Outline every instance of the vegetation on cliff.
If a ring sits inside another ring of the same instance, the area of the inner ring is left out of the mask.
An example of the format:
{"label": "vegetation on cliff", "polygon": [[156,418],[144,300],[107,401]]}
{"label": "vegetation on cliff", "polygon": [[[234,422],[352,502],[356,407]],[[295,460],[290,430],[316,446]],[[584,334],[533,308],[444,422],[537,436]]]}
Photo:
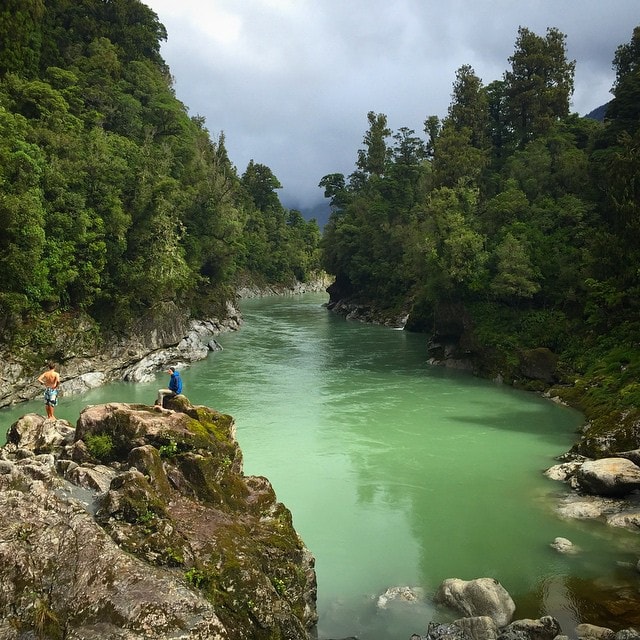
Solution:
{"label": "vegetation on cliff", "polygon": [[[575,62],[567,60],[564,34],[550,27],[543,37],[523,27],[519,30],[510,69],[500,79],[485,85],[468,64],[457,70],[447,117],[425,119],[425,139],[406,127],[392,133],[384,113],[368,113],[368,127],[352,175],[328,174],[320,182],[333,208],[323,237],[324,265],[337,278],[331,290],[331,304],[343,301],[378,307],[391,316],[409,312],[407,328],[432,333],[436,357],[445,357],[435,347],[443,344],[448,355],[471,360],[478,371],[533,388],[555,386],[554,392],[584,410],[591,421],[591,438],[584,441],[585,454],[640,447],[640,345],[640,254],[637,241],[640,221],[640,26],[634,29],[630,43],[620,45],[612,58],[616,76],[604,123],[570,113]],[[540,376],[527,374],[544,356],[551,374]],[[610,433],[613,424],[622,427],[614,438],[596,432]]]}
{"label": "vegetation on cliff", "polygon": [[281,185],[268,167],[252,160],[241,175],[227,156],[224,133],[212,140],[201,116],[189,117],[187,109],[174,95],[170,73],[159,52],[167,33],[154,12],[138,0],[7,0],[0,11],[0,261],[3,277],[0,286],[0,342],[31,341],[35,334],[47,332],[43,318],[85,312],[99,327],[126,332],[132,320],[160,301],[175,300],[198,315],[223,317],[237,279],[251,277],[270,283],[305,281],[318,266],[320,232],[315,221],[306,222],[298,211],[283,209],[276,192]]}

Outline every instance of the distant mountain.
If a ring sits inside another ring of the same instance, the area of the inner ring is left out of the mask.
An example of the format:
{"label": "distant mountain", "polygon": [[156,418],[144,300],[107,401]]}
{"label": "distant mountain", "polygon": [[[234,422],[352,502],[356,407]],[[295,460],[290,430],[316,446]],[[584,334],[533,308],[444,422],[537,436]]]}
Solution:
{"label": "distant mountain", "polygon": [[609,103],[605,103],[584,116],[586,118],[588,118],[603,122],[606,112]]}

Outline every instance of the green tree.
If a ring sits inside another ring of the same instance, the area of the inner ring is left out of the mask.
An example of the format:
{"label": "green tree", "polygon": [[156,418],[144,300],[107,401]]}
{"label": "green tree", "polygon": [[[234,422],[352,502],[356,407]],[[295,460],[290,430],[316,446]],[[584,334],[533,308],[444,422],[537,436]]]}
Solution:
{"label": "green tree", "polygon": [[32,79],[37,75],[40,63],[40,59],[42,35],[41,22],[45,12],[45,6],[43,0],[5,0],[0,10],[0,79],[8,73],[17,73],[26,78]]}
{"label": "green tree", "polygon": [[0,196],[0,262],[4,275],[0,291],[18,294],[36,305],[48,297],[50,290],[42,260],[45,244],[45,202],[41,185],[42,175],[45,168],[45,157],[37,146],[24,140],[28,133],[28,121],[22,116],[10,113],[0,106],[0,182],[3,186]]}
{"label": "green tree", "polygon": [[456,71],[456,78],[453,85],[452,99],[449,107],[447,120],[456,130],[469,129],[471,145],[477,148],[486,149],[488,142],[487,138],[489,118],[488,97],[481,80],[470,65],[464,65]]}
{"label": "green tree", "polygon": [[625,132],[633,136],[640,126],[640,26],[636,26],[633,31],[631,42],[618,46],[612,63],[616,73],[616,79],[612,89],[614,97],[608,105],[606,113],[607,129],[607,137],[611,144],[615,144],[621,133]]}
{"label": "green tree", "polygon": [[342,211],[349,201],[349,197],[344,174],[340,173],[333,173],[324,176],[320,181],[318,186],[324,189],[324,197],[330,199],[330,205],[334,211]]}
{"label": "green tree", "polygon": [[263,213],[272,210],[276,211],[282,208],[276,190],[282,188],[281,184],[270,168],[265,165],[256,163],[251,159],[241,179],[241,183],[246,190],[254,205]]}
{"label": "green tree", "polygon": [[471,137],[471,130],[466,127],[459,130],[446,122],[441,130],[437,141],[436,152],[433,159],[434,184],[437,186],[452,187],[468,185],[477,185],[483,172],[487,165],[487,156],[485,152],[472,144]]}
{"label": "green tree", "polygon": [[541,289],[537,280],[526,245],[509,231],[504,237],[495,250],[496,272],[491,283],[491,291],[496,297],[509,301],[530,298]]}
{"label": "green tree", "polygon": [[507,100],[506,90],[507,86],[504,80],[499,81],[497,80],[488,84],[485,89],[487,100],[488,115],[487,132],[489,140],[492,161],[491,163],[495,170],[499,170],[506,158],[513,149],[513,137],[506,108]]}
{"label": "green tree", "polygon": [[366,174],[380,177],[385,173],[389,156],[389,150],[386,143],[386,139],[391,135],[391,131],[387,125],[387,117],[383,114],[379,114],[371,111],[366,115],[369,123],[369,128],[364,137],[363,141],[365,148],[358,151],[358,159],[356,164],[359,169]]}
{"label": "green tree", "polygon": [[516,141],[521,145],[532,139],[535,135],[547,132],[555,122],[568,115],[570,101],[574,88],[575,61],[568,61],[566,55],[566,36],[555,28],[548,28],[545,37],[539,36],[524,27],[519,27],[515,52],[509,59],[511,70],[504,73],[507,119],[514,132]]}
{"label": "green tree", "polygon": [[435,154],[437,140],[440,133],[442,124],[438,116],[434,115],[430,115],[424,122],[424,131],[427,136],[427,141],[425,147],[426,157],[431,159]]}

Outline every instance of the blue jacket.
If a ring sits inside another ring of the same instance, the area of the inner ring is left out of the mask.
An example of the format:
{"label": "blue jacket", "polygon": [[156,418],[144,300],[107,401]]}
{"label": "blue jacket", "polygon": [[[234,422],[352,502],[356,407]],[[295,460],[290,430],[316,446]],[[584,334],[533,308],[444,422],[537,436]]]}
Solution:
{"label": "blue jacket", "polygon": [[182,386],[183,386],[181,377],[179,371],[174,371],[170,377],[169,385],[169,389],[176,394],[180,394],[182,391]]}

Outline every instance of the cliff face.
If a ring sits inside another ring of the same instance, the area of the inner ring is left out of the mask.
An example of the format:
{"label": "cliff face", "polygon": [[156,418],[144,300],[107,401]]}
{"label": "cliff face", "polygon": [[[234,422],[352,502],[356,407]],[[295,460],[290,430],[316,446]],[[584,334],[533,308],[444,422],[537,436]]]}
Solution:
{"label": "cliff face", "polygon": [[0,457],[0,636],[5,639],[48,638],[102,639],[205,638],[244,640],[277,639],[306,640],[317,620],[314,559],[295,531],[289,510],[278,501],[267,478],[244,476],[232,417],[201,406],[192,406],[183,395],[167,401],[171,411],[142,405],[114,404],[86,407],[75,429],[65,421],[50,421],[31,413],[12,425]]}
{"label": "cliff face", "polygon": [[0,377],[0,408],[39,396],[43,389],[35,380],[45,367],[48,360],[55,360],[62,378],[62,389],[64,394],[79,393],[114,380],[147,381],[167,364],[182,364],[205,358],[209,352],[220,349],[214,338],[223,331],[239,329],[241,322],[239,313],[230,303],[226,305],[225,319],[201,320],[192,318],[187,311],[170,302],[160,303],[139,318],[127,336],[101,332],[95,321],[84,315],[69,316],[52,314],[43,330],[32,332],[20,342],[0,348],[0,357],[4,363]]}

